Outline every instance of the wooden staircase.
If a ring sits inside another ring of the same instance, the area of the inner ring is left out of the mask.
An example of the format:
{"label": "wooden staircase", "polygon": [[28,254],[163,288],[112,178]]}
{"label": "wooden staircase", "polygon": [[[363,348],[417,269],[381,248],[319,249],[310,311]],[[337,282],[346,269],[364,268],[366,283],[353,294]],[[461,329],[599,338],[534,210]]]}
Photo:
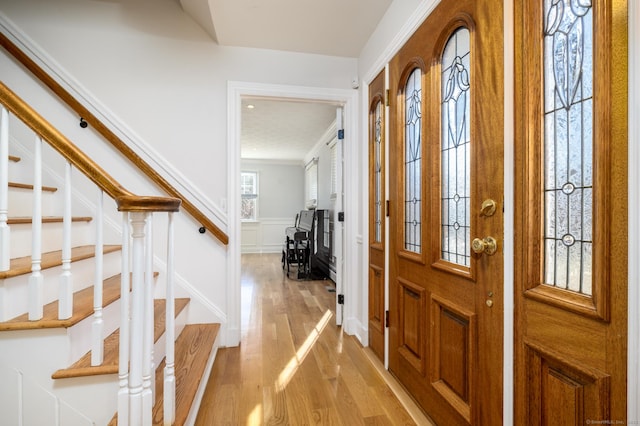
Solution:
{"label": "wooden staircase", "polygon": [[[176,320],[175,366],[176,376],[176,425],[182,425],[195,420],[194,409],[196,414],[203,386],[215,357],[219,324],[185,324],[186,320]],[[91,354],[89,350],[66,365],[59,365],[58,369],[50,372],[50,377],[30,377],[41,384],[47,392],[55,393],[57,388],[76,388],[75,392],[82,393],[85,381],[100,377],[99,382],[108,382],[117,389],[118,371],[119,329],[115,328],[104,341],[104,362],[98,366],[91,366]],[[58,319],[58,300],[53,300],[45,304],[43,319],[31,322],[25,312],[0,322],[0,351],[7,350],[3,337],[5,333],[18,332],[28,333],[37,330],[70,330],[90,322],[94,312],[93,301],[94,287],[85,283],[74,282],[73,315],[68,319]],[[9,270],[0,272],[0,290],[12,285],[12,280],[25,280],[32,268],[30,256],[11,258]],[[108,315],[108,307],[120,300],[121,275],[117,272],[103,281],[103,305],[105,316]],[[153,410],[153,424],[164,424],[162,401],[164,360],[162,355],[157,363],[155,391],[156,403]],[[165,333],[165,299],[154,299],[154,340],[159,343]],[[74,269],[82,268],[83,261],[91,260],[95,253],[94,246],[90,243],[72,248],[72,264]],[[41,266],[43,274],[62,265],[62,250],[43,252]],[[12,227],[30,226],[31,218],[26,216],[12,217],[10,205],[8,222]],[[176,319],[187,310],[190,300],[186,298],[176,298],[175,303]],[[84,407],[72,407],[97,424],[117,424],[117,415],[104,422],[93,420],[92,413],[84,411]],[[44,226],[61,226],[62,218],[53,216],[45,216],[42,221]],[[28,183],[11,182],[8,190],[33,190],[33,186]],[[119,256],[121,245],[103,245],[104,254]],[[73,223],[90,223],[92,218],[88,216],[73,217]],[[57,276],[51,275],[51,279],[45,278],[45,287],[56,282]],[[47,338],[43,337],[42,356],[47,356]],[[55,196],[56,187],[43,187],[43,191]],[[10,156],[11,167],[19,164],[21,158]],[[86,378],[82,381],[75,381],[70,385],[65,384],[68,379]],[[69,332],[70,339],[74,338],[80,332]],[[162,352],[163,345],[156,345],[156,351]],[[50,425],[59,424],[53,418]],[[117,399],[115,394],[112,401],[105,403],[112,403]],[[10,351],[19,351],[13,346]]]}

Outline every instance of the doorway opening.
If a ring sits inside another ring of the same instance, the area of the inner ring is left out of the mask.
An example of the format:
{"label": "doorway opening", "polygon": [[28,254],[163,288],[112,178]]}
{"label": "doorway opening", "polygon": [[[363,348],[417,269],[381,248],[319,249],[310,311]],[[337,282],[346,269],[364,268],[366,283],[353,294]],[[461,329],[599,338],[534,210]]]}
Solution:
{"label": "doorway opening", "polygon": [[[230,289],[228,293],[227,308],[228,314],[225,333],[225,338],[229,345],[239,344],[241,333],[241,320],[242,316],[241,293],[242,243],[243,239],[241,214],[242,202],[240,177],[245,168],[251,168],[243,163],[243,156],[250,156],[246,150],[258,151],[264,148],[258,145],[245,144],[243,153],[242,119],[249,104],[254,105],[254,111],[259,102],[271,103],[272,106],[284,107],[286,103],[308,104],[318,106],[341,107],[343,111],[343,126],[353,130],[344,142],[343,156],[345,175],[342,180],[345,195],[351,193],[355,195],[354,189],[357,163],[356,106],[356,92],[352,90],[326,89],[230,82],[228,88],[228,170],[229,182],[228,223],[230,239],[228,265]],[[355,230],[356,217],[354,208],[354,215],[343,223],[345,236],[344,241],[348,241],[347,235]],[[340,265],[348,262],[351,257],[355,258],[355,248],[346,243],[341,263],[337,267],[339,272]],[[341,287],[342,278],[338,272],[336,282],[336,293],[344,294],[346,290]],[[346,205],[342,207],[344,211],[357,204],[355,200],[349,202],[349,197],[345,196]],[[350,312],[349,307],[342,305],[335,308],[346,313]],[[299,161],[280,157],[280,162]],[[285,153],[284,147],[280,147],[280,152]],[[294,217],[288,219],[293,225]],[[291,121],[290,126],[299,125]],[[283,227],[281,223],[274,226],[278,226]],[[278,249],[272,246],[271,250]]]}

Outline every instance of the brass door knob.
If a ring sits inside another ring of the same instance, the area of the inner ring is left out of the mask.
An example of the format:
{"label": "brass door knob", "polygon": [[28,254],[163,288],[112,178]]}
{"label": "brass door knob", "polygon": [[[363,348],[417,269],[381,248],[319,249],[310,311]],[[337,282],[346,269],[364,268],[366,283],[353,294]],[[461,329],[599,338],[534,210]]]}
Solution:
{"label": "brass door knob", "polygon": [[474,252],[479,254],[484,253],[488,255],[493,255],[497,250],[497,242],[495,238],[488,236],[483,239],[475,238],[472,242],[472,249]]}

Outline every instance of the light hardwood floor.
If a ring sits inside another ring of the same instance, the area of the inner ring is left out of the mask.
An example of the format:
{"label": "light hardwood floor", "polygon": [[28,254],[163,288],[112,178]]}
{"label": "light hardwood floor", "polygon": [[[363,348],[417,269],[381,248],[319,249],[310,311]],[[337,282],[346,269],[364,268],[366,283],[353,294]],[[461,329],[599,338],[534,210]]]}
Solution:
{"label": "light hardwood floor", "polygon": [[355,337],[346,335],[335,323],[335,295],[333,283],[329,280],[317,281],[299,281],[287,278],[282,271],[279,255],[242,255],[242,334],[240,347],[219,349],[203,398],[196,425],[427,425],[431,424],[375,358],[369,350],[362,347]]}

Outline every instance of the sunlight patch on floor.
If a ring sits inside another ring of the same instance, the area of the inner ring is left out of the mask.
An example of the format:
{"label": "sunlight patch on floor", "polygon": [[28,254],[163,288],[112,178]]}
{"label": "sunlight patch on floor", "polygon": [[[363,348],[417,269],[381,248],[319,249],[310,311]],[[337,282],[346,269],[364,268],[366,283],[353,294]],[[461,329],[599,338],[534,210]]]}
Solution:
{"label": "sunlight patch on floor", "polygon": [[247,422],[246,425],[248,426],[252,426],[262,424],[263,421],[262,404],[257,404],[251,412],[247,418]]}
{"label": "sunlight patch on floor", "polygon": [[280,374],[275,384],[276,391],[281,391],[285,389],[287,385],[297,370],[299,366],[304,360],[308,354],[333,315],[334,314],[328,309],[319,321],[293,357],[289,361]]}

